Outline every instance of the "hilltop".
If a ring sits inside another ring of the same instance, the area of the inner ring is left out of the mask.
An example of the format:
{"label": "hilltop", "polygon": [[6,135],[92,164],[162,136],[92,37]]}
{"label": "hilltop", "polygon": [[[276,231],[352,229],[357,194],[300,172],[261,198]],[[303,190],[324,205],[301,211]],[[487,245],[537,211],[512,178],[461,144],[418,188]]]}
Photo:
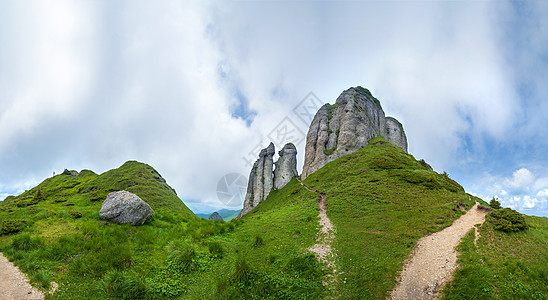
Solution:
{"label": "hilltop", "polygon": [[[33,284],[47,290],[52,280],[60,284],[54,298],[63,299],[85,298],[90,299],[240,299],[253,297],[271,299],[314,299],[338,297],[342,299],[385,298],[396,284],[399,272],[420,238],[447,227],[477,201],[487,204],[466,194],[460,185],[445,174],[435,173],[423,162],[378,136],[357,152],[328,163],[301,183],[294,178],[283,188],[271,192],[266,199],[241,219],[229,222],[201,220],[193,215],[149,166],[132,161],[117,169],[98,175],[90,171],[50,178],[35,188],[0,205],[0,220],[19,222],[19,232],[0,235],[0,251],[29,275]],[[481,235],[474,249],[472,234],[464,239],[459,260],[463,267],[457,271],[455,282],[448,287],[447,297],[520,297],[530,292],[535,295],[546,295],[546,269],[543,263],[548,252],[548,223],[545,218],[526,218],[532,227],[526,231],[510,233],[496,231],[489,215],[488,220],[479,229]],[[151,205],[155,211],[153,217],[142,226],[118,225],[100,220],[98,216],[102,196],[111,189],[123,187],[136,193]],[[326,263],[317,260],[311,250],[321,236],[318,214],[319,193],[325,195],[326,211],[336,231],[330,244],[333,254]],[[518,251],[512,246],[521,243],[529,246]],[[477,274],[489,276],[485,281],[477,282]],[[478,256],[485,262],[479,269],[476,261]]]}
{"label": "hilltop", "polygon": [[[229,221],[200,219],[189,210],[162,176],[148,164],[132,161],[99,175],[89,170],[66,170],[18,196],[10,196],[0,203],[0,251],[30,277],[31,283],[45,292],[58,283],[59,287],[50,298],[58,299],[386,299],[399,283],[409,286],[405,278],[424,271],[420,268],[408,268],[410,275],[401,271],[415,258],[421,262],[439,254],[435,243],[460,243],[453,230],[457,228],[462,239],[455,254],[453,246],[444,245],[452,254],[450,266],[454,277],[445,287],[441,280],[421,293],[451,299],[531,298],[544,300],[548,294],[548,218],[529,217],[508,209],[491,209],[486,202],[469,194],[447,174],[434,172],[429,164],[407,153],[407,142],[403,127],[397,120],[384,116],[380,103],[367,89],[356,87],[344,91],[335,104],[323,106],[316,116],[307,139],[307,174],[296,175],[296,146],[289,144],[280,149],[278,162],[273,161],[274,145],[262,150],[251,171],[243,213]],[[142,226],[120,225],[99,219],[101,205],[108,193],[121,190],[132,192],[149,204],[155,212]]]}

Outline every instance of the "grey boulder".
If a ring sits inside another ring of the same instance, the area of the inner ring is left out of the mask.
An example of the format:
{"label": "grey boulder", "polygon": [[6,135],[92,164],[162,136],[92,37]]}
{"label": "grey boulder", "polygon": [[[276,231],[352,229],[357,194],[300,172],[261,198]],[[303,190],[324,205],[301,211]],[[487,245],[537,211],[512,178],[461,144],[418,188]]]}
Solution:
{"label": "grey boulder", "polygon": [[138,226],[144,224],[147,219],[152,216],[153,210],[149,205],[135,194],[125,191],[116,191],[108,194],[102,205],[99,215],[101,219],[105,219],[120,224],[129,223],[134,226]]}

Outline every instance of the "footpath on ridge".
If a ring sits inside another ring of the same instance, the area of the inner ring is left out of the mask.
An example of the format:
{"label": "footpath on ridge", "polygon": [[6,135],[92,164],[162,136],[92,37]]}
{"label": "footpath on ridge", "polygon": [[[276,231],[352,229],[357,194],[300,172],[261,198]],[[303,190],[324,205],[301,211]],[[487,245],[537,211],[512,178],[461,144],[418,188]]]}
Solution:
{"label": "footpath on ridge", "polygon": [[327,209],[326,198],[326,194],[319,191],[313,190],[307,186],[297,177],[298,180],[304,188],[319,195],[318,203],[317,204],[319,211],[319,218],[320,230],[316,244],[309,248],[309,251],[313,252],[319,260],[332,270],[332,273],[326,275],[327,279],[322,282],[325,287],[336,280],[335,256],[332,250],[331,246],[335,233],[335,228],[326,213]]}
{"label": "footpath on ridge", "polygon": [[419,240],[416,247],[405,265],[400,275],[400,280],[396,287],[391,293],[390,297],[393,299],[433,299],[441,288],[452,279],[452,275],[457,266],[457,254],[456,247],[462,238],[477,224],[483,224],[487,211],[478,208],[478,202],[465,214],[458,219],[454,221],[452,225],[440,231],[424,237]]}

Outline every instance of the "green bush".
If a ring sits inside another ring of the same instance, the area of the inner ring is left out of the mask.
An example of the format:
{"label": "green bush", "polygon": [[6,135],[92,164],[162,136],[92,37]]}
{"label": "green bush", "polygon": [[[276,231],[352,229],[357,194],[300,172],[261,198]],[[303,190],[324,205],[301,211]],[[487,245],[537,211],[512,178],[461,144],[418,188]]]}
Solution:
{"label": "green bush", "polygon": [[2,226],[0,230],[0,235],[4,235],[16,233],[20,231],[24,228],[25,224],[25,220],[6,220],[2,222]]}
{"label": "green bush", "polygon": [[489,206],[490,204],[491,208],[496,209],[500,209],[501,207],[501,205],[499,201],[498,201],[494,198],[490,201]]}
{"label": "green bush", "polygon": [[74,218],[80,218],[82,217],[82,213],[75,211],[69,211],[69,214]]}
{"label": "green bush", "polygon": [[490,213],[491,221],[495,224],[495,229],[507,232],[525,230],[530,226],[526,222],[524,216],[518,212],[509,208],[505,208],[503,209],[495,210]]}

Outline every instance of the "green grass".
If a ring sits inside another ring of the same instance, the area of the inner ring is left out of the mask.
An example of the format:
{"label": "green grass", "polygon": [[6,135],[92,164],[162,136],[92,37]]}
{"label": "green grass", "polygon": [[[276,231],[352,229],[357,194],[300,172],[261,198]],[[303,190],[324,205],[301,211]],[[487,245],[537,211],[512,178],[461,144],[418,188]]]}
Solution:
{"label": "green grass", "polygon": [[470,232],[457,248],[459,252],[458,261],[460,267],[456,271],[454,281],[450,283],[444,291],[444,298],[449,299],[548,299],[548,218],[525,216],[527,222],[531,228],[517,232],[506,232],[495,229],[496,223],[495,218],[488,215],[487,220],[479,229],[481,235],[475,247],[474,242],[474,233]]}
{"label": "green grass", "polygon": [[[129,162],[117,169],[98,175],[90,171],[82,171],[77,176],[59,175],[48,179],[36,187],[16,197],[9,197],[0,204],[0,250],[27,274],[35,286],[47,291],[52,281],[59,283],[58,291],[48,298],[60,299],[329,299],[336,295],[341,299],[384,299],[395,284],[398,273],[420,237],[447,227],[463,213],[458,207],[470,208],[475,200],[488,207],[481,199],[469,198],[462,188],[445,173],[441,174],[428,170],[429,166],[379,137],[372,140],[368,146],[355,153],[331,162],[307,178],[304,182],[311,188],[326,194],[327,213],[337,230],[332,246],[336,254],[337,280],[329,290],[321,282],[330,270],[317,261],[308,249],[315,244],[318,237],[318,194],[307,190],[294,178],[283,189],[271,191],[267,199],[240,220],[212,221],[197,218],[160,178],[152,167],[138,162]],[[539,298],[546,294],[547,226],[546,218],[526,217],[530,229],[509,233],[494,230],[495,223],[490,221],[481,227],[482,236],[477,249],[473,248],[472,237],[468,235],[459,248],[462,268],[456,276],[456,285],[447,287],[446,297],[459,297]],[[123,189],[137,194],[154,208],[154,215],[142,226],[118,225],[100,220],[98,213],[104,199],[109,192]]]}
{"label": "green grass", "polygon": [[367,147],[330,163],[306,178],[305,183],[313,189],[326,193],[327,214],[337,229],[334,245],[337,254],[340,273],[334,293],[340,295],[339,299],[384,299],[389,291],[395,286],[397,275],[419,238],[427,234],[438,231],[448,226],[463,213],[457,206],[460,202],[469,209],[473,204],[460,186],[446,175],[441,175],[432,171],[411,156],[379,137],[371,141]]}

